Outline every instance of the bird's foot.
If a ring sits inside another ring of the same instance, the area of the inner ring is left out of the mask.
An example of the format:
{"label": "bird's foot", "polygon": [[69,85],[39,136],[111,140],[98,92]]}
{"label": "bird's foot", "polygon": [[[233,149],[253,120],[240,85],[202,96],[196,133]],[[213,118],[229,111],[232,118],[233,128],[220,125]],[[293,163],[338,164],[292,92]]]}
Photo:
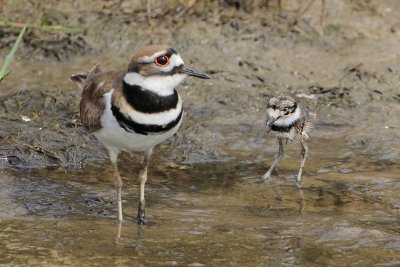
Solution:
{"label": "bird's foot", "polygon": [[297,179],[295,181],[297,187],[301,190],[302,188],[301,182],[301,178],[300,176],[300,180],[298,176]]}
{"label": "bird's foot", "polygon": [[261,178],[261,181],[265,182],[266,181],[269,179],[270,179],[271,175],[270,173],[268,173],[264,174]]}
{"label": "bird's foot", "polygon": [[301,182],[296,181],[296,185],[298,188],[298,189],[302,190],[302,187]]}
{"label": "bird's foot", "polygon": [[301,184],[302,176],[301,174],[297,174],[296,181],[297,184]]}
{"label": "bird's foot", "polygon": [[139,210],[138,213],[136,220],[136,222],[140,225],[145,225],[149,222],[148,221],[145,217],[145,210]]}

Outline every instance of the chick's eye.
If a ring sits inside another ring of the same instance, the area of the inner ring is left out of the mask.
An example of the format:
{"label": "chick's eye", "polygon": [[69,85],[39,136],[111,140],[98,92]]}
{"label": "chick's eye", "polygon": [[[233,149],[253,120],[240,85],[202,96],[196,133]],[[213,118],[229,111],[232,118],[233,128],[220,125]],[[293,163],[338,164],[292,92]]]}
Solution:
{"label": "chick's eye", "polygon": [[155,59],[155,64],[159,66],[165,66],[169,64],[169,58],[167,56],[163,55],[158,57]]}

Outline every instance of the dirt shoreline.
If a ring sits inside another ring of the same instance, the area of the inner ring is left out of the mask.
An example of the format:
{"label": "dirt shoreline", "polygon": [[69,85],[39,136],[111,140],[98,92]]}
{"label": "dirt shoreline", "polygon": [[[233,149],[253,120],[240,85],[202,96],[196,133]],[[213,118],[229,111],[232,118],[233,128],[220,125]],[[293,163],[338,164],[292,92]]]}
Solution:
{"label": "dirt shoreline", "polygon": [[[1,84],[2,121],[0,125],[2,166],[39,167],[78,165],[84,159],[104,158],[97,156],[100,146],[81,130],[77,114],[80,93],[68,80],[69,74],[89,68],[99,61],[104,69],[123,68],[135,48],[151,43],[169,43],[177,47],[189,65],[211,73],[214,79],[204,85],[190,79],[179,89],[187,107],[185,122],[179,134],[173,141],[173,154],[187,153],[201,147],[201,161],[218,160],[218,154],[229,156],[230,152],[224,151],[227,136],[220,133],[218,128],[233,128],[250,127],[249,135],[243,135],[243,139],[263,134],[262,126],[265,115],[265,104],[269,97],[281,93],[287,93],[297,96],[302,104],[311,106],[317,115],[316,120],[317,127],[347,126],[349,130],[344,137],[345,142],[376,152],[382,158],[399,160],[399,111],[400,95],[398,86],[400,67],[398,44],[400,35],[396,30],[395,10],[399,10],[399,4],[394,1],[386,5],[377,1],[367,4],[347,4],[342,1],[327,4],[322,36],[317,33],[318,4],[309,10],[294,28],[289,23],[296,14],[294,6],[286,5],[280,12],[276,6],[250,13],[230,7],[204,15],[197,9],[212,10],[212,6],[192,7],[178,19],[171,14],[153,16],[150,27],[147,20],[140,20],[142,9],[136,10],[123,1],[120,6],[116,4],[108,8],[99,7],[95,12],[83,8],[81,3],[76,4],[81,10],[78,14],[72,13],[73,7],[65,3],[53,2],[53,12],[47,20],[54,23],[61,21],[74,26],[85,25],[85,32],[76,34],[47,33],[54,45],[42,43],[35,45],[31,42],[40,31],[35,30],[26,36],[17,61],[13,63],[14,73]],[[175,156],[185,162],[198,162],[194,159]],[[8,50],[3,45],[1,56]],[[42,13],[50,6],[42,5]],[[81,40],[81,45],[77,46],[74,40]],[[155,5],[154,14],[161,12]],[[335,138],[344,138],[340,134]]]}

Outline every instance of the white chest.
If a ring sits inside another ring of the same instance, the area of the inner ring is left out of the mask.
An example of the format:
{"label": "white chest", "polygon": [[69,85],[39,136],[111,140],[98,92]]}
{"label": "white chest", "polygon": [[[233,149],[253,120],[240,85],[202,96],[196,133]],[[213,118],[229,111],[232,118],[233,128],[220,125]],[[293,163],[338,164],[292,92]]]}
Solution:
{"label": "white chest", "polygon": [[[139,134],[132,131],[126,131],[119,123],[114,116],[111,109],[111,97],[112,91],[104,95],[104,100],[106,105],[105,110],[101,118],[101,122],[102,128],[94,133],[95,137],[110,150],[118,152],[123,150],[126,151],[141,152],[149,149],[171,137],[179,128],[182,120],[182,116],[179,122],[172,128],[166,131],[158,133],[151,133],[147,135]],[[182,108],[183,107],[180,99],[176,109],[156,114],[148,114],[135,112],[128,114],[130,118],[138,123],[159,125],[163,125],[177,118]]]}

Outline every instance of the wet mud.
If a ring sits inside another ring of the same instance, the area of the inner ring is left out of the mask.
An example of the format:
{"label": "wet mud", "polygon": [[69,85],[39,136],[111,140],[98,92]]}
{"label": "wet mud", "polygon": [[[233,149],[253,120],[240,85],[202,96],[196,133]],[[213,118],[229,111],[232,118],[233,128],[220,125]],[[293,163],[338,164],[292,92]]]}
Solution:
{"label": "wet mud", "polygon": [[[284,1],[280,10],[274,0],[258,9],[239,1],[203,1],[192,6],[154,0],[149,17],[148,7],[135,5],[133,1],[94,2],[86,9],[83,1],[76,1],[74,5],[56,1],[37,7],[39,13],[53,8],[46,22],[85,28],[79,33],[43,33],[38,29],[31,30],[25,38],[10,75],[0,85],[0,265],[142,266],[322,266],[396,266],[400,264],[400,118],[400,52],[399,3],[395,1],[365,1],[352,2],[337,0],[326,3],[324,25],[319,24],[320,7],[317,3],[293,25],[298,9],[308,1]],[[205,82],[188,79],[177,89],[185,102],[184,124],[175,136],[157,147],[149,171],[149,180],[146,187],[147,216],[152,223],[141,228],[134,223],[138,199],[138,176],[142,155],[123,154],[119,162],[124,184],[123,196],[126,220],[121,226],[116,221],[116,194],[111,167],[101,145],[82,128],[78,115],[80,92],[68,79],[69,74],[88,69],[96,63],[101,63],[104,69],[124,68],[135,48],[152,43],[168,43],[177,48],[187,65],[211,74],[213,79]],[[269,168],[277,149],[277,142],[265,130],[266,102],[278,93],[292,94],[314,114],[314,126],[308,143],[310,150],[303,176],[303,187],[300,192],[294,181],[300,162],[300,147],[296,144],[285,144],[285,156],[268,182],[262,184],[259,179]],[[3,59],[19,30],[6,28],[0,31],[0,54]],[[18,12],[18,19],[29,13],[29,7],[5,2],[4,18]]]}

